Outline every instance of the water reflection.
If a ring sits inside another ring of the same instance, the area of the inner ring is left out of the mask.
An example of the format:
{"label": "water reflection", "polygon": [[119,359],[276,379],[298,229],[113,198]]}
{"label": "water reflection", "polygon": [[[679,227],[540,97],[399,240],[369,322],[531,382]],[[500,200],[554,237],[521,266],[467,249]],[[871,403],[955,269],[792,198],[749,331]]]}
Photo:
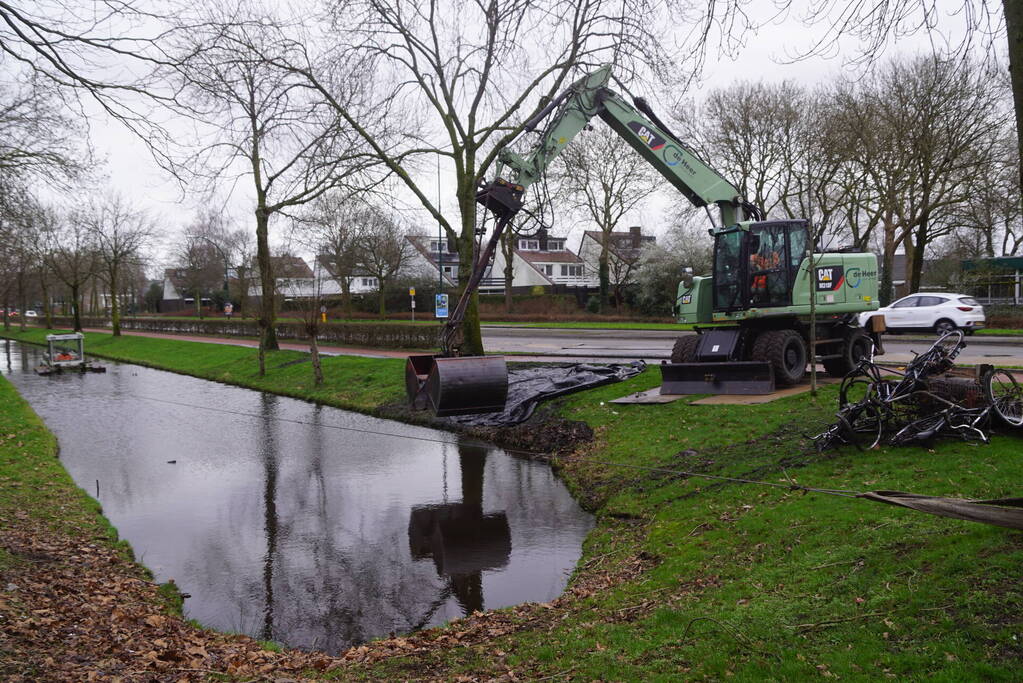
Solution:
{"label": "water reflection", "polygon": [[483,481],[487,454],[485,448],[461,444],[458,449],[461,478],[462,502],[413,506],[408,526],[409,546],[413,558],[417,560],[432,559],[438,576],[448,579],[449,592],[455,596],[465,615],[484,608],[482,577],[484,571],[502,569],[508,564],[512,549],[511,534],[506,513],[502,511],[487,514],[483,512]]}
{"label": "water reflection", "polygon": [[38,377],[31,373],[37,350],[12,344],[5,372],[60,438],[62,460],[77,482],[92,494],[98,479],[105,514],[162,582],[172,577],[192,598],[186,601],[186,615],[208,626],[332,653],[369,638],[441,623],[476,610],[550,599],[561,593],[592,522],[546,466],[468,443],[438,443],[454,436],[138,367],[111,365],[107,374]]}

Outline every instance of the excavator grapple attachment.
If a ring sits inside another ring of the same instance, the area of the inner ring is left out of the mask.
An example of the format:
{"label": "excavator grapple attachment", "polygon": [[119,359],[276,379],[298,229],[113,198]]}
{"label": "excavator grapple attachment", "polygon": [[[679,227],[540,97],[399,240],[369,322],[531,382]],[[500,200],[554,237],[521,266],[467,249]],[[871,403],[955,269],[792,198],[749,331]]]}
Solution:
{"label": "excavator grapple attachment", "polygon": [[409,356],[406,366],[406,389],[411,407],[418,409],[430,409],[439,417],[497,412],[504,409],[508,391],[508,372],[504,356],[480,356],[448,357],[427,355]]}
{"label": "excavator grapple attachment", "polygon": [[775,389],[773,368],[769,362],[751,361],[731,361],[727,362],[715,362],[661,363],[662,380],[660,394],[712,394],[759,395],[772,393]]}

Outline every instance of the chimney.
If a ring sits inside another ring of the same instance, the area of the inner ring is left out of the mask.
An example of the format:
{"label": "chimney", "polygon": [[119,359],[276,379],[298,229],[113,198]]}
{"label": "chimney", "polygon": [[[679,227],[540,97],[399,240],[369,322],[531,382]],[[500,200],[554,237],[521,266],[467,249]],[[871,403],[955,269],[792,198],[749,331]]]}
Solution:
{"label": "chimney", "polygon": [[629,230],[631,237],[632,248],[639,249],[641,246],[642,239],[641,230],[641,226],[631,226]]}
{"label": "chimney", "polygon": [[548,232],[546,228],[541,228],[537,230],[537,234],[539,245],[539,251],[548,251]]}

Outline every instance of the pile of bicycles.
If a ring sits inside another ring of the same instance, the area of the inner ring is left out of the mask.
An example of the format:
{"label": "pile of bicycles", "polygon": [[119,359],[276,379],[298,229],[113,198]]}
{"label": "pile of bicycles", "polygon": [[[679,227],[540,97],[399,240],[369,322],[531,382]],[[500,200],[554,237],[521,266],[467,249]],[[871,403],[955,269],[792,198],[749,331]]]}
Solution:
{"label": "pile of bicycles", "polygon": [[823,432],[811,438],[819,451],[848,443],[862,449],[874,448],[882,444],[901,445],[924,443],[942,435],[986,443],[989,439],[989,429],[993,419],[1012,427],[1023,427],[1023,389],[1010,371],[984,366],[973,378],[949,377],[956,358],[966,344],[961,329],[943,334],[929,349],[902,368],[874,364],[872,356],[865,357],[842,381],[839,393],[839,409],[836,422]]}

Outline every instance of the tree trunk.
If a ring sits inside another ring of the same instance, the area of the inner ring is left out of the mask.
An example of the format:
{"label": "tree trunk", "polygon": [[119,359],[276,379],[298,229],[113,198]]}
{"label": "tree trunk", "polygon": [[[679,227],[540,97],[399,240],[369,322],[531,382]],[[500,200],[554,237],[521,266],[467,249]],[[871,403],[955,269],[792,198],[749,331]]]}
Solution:
{"label": "tree trunk", "polygon": [[45,323],[47,329],[53,329],[52,312],[50,304],[49,296],[45,273],[41,268],[39,274],[40,284],[43,302],[43,312]]}
{"label": "tree trunk", "polygon": [[386,283],[384,279],[378,277],[378,312],[381,317],[386,317]]}
{"label": "tree trunk", "polygon": [[352,317],[352,307],[351,284],[350,278],[346,277],[341,277],[339,281],[342,293],[342,307],[344,318],[349,321]]}
{"label": "tree trunk", "polygon": [[[483,355],[484,352],[480,327],[478,304],[478,290],[471,293],[462,322],[461,354],[469,356],[478,355]],[[466,236],[464,235],[458,239],[459,261],[458,271],[459,283],[459,297],[464,290],[471,277],[473,258],[473,234],[471,229]]]}
{"label": "tree trunk", "polygon": [[10,300],[10,289],[8,288],[4,293],[3,311],[4,327],[5,331],[10,331],[10,315],[9,315],[11,307]]}
{"label": "tree trunk", "polygon": [[25,314],[28,309],[27,304],[27,289],[25,285],[26,274],[21,270],[17,275],[18,299],[21,314],[19,318],[20,331],[24,332],[26,328],[26,318]]}
{"label": "tree trunk", "polygon": [[514,277],[514,245],[515,241],[511,230],[509,229],[502,238],[502,244],[505,261],[504,275],[505,285],[504,301],[505,313],[511,314],[513,307],[512,289]]}
{"label": "tree trunk", "polygon": [[118,290],[118,265],[115,263],[111,265],[109,272],[109,282],[111,293],[111,311],[112,335],[116,337],[121,336],[119,299],[117,294]]}
{"label": "tree trunk", "polygon": [[1017,0],[1003,0],[1003,8],[1007,32],[1009,69],[1016,121],[1020,185],[1020,197],[1023,202],[1023,4]]}
{"label": "tree trunk", "polygon": [[910,292],[918,292],[921,286],[924,255],[928,241],[929,215],[925,212],[921,217],[915,236],[914,244],[910,245],[908,241],[904,244],[907,255],[907,270],[909,277]]}
{"label": "tree trunk", "polygon": [[[257,260],[259,269],[261,288],[261,309],[258,323],[260,330],[260,348],[264,350],[278,350],[279,346],[275,329],[275,305],[276,299],[275,284],[268,240],[268,228],[269,216],[262,205],[256,209],[257,234]],[[259,374],[263,376],[262,366]]]}
{"label": "tree trunk", "polygon": [[608,303],[608,299],[610,287],[609,254],[609,244],[611,237],[607,232],[603,232],[600,254],[598,258],[598,267],[599,289],[600,311],[603,312],[605,307]]}
{"label": "tree trunk", "polygon": [[310,338],[310,350],[312,370],[313,370],[314,384],[318,386],[322,385],[324,379],[322,371],[321,362],[318,347],[318,325],[314,317],[320,314],[315,309],[312,314],[315,320],[306,327]]}
{"label": "tree trunk", "polygon": [[[474,241],[476,210],[474,182],[469,182],[460,184],[458,195],[461,224],[461,232],[456,241],[459,255],[458,274],[460,296],[471,277],[474,261]],[[484,350],[480,326],[477,290],[472,292],[467,304],[461,325],[462,329],[461,351],[462,355],[484,355]],[[485,269],[487,264],[481,264]]]}
{"label": "tree trunk", "polygon": [[203,319],[203,315],[201,303],[202,296],[201,295],[201,289],[197,286],[194,296],[196,304],[196,310],[198,318],[201,320]]}
{"label": "tree trunk", "polygon": [[879,284],[879,299],[882,306],[886,306],[892,301],[893,285],[894,280],[892,271],[894,262],[895,240],[894,232],[895,228],[890,218],[886,218],[883,222],[884,237],[882,259],[882,269],[881,278]]}
{"label": "tree trunk", "polygon": [[78,332],[82,331],[81,317],[80,313],[81,305],[80,293],[79,291],[80,287],[77,283],[71,286],[72,313],[73,315],[73,331]]}

